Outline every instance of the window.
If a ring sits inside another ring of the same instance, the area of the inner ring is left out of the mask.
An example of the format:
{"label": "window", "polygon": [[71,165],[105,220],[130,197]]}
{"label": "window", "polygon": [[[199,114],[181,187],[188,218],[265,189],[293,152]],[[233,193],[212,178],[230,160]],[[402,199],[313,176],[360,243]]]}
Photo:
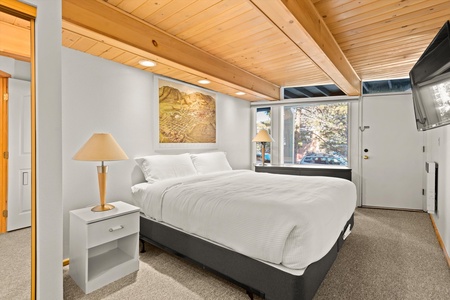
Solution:
{"label": "window", "polygon": [[309,104],[290,106],[284,106],[284,163],[289,164],[296,164],[335,165],[348,166],[348,127],[349,103],[334,103],[332,104]]}
{"label": "window", "polygon": [[369,81],[364,81],[362,84],[362,91],[364,95],[370,94],[385,93],[401,92],[410,91],[411,89],[410,79],[406,78],[404,79],[391,79],[387,80]]}
{"label": "window", "polygon": [[[266,129],[271,135],[271,108],[269,107],[266,107],[262,108],[257,108],[256,119],[256,124],[257,132],[262,129]],[[265,162],[270,164],[271,160],[271,143],[265,143]],[[261,145],[261,143],[256,143],[256,161],[258,162],[262,162]]]}

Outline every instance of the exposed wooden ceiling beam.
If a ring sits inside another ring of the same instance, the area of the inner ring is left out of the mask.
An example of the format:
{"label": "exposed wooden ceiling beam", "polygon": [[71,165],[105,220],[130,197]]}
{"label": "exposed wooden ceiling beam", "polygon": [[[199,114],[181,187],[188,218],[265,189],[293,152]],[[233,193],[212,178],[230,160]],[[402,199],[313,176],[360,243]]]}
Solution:
{"label": "exposed wooden ceiling beam", "polygon": [[303,51],[320,68],[348,95],[356,96],[360,94],[360,79],[350,64],[331,33],[320,15],[315,8],[313,3],[309,0],[249,0],[259,9]]}
{"label": "exposed wooden ceiling beam", "polygon": [[234,66],[176,38],[117,9],[101,1],[85,0],[62,0],[62,12],[63,20],[85,28],[92,32],[109,38],[110,42],[116,40],[121,47],[125,44],[145,52],[154,57],[155,61],[204,77],[257,96],[267,100],[279,99],[279,87],[263,79]]}

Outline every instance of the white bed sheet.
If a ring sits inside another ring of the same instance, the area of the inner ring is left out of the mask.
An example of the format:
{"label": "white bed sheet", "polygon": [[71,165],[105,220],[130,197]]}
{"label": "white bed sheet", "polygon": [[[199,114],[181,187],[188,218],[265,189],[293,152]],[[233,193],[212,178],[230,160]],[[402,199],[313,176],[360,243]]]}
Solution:
{"label": "white bed sheet", "polygon": [[294,176],[263,173],[241,170],[166,180],[151,184],[140,184],[133,187],[133,200],[147,216],[225,246],[250,257],[296,270],[303,270],[310,264],[321,259],[333,246],[345,224],[353,213],[356,205],[356,189],[352,182],[342,179],[327,177]]}

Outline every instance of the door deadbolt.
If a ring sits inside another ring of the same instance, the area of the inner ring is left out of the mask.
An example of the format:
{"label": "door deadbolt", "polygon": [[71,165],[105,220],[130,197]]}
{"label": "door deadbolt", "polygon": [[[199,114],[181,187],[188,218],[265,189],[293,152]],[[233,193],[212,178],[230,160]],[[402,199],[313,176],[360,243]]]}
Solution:
{"label": "door deadbolt", "polygon": [[363,158],[366,160],[369,159],[369,156],[366,155],[365,154]]}

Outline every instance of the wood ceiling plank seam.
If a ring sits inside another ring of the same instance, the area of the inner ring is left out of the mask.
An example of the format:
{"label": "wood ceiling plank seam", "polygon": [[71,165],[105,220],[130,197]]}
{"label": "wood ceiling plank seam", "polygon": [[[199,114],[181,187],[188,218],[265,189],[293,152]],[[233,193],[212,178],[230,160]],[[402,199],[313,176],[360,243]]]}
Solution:
{"label": "wood ceiling plank seam", "polygon": [[[387,78],[391,77],[393,73],[397,74],[401,74],[401,76],[406,78],[409,77],[409,72],[404,72],[405,68],[401,68],[401,71],[399,71],[398,65],[394,64],[380,64],[379,66],[373,65],[375,66],[366,66],[368,65],[361,66],[362,72],[366,73],[367,74],[368,72],[372,73],[376,73],[376,71],[381,71],[382,69],[385,74],[386,74]],[[411,69],[415,63],[416,62],[406,62],[401,65],[409,66]]]}
{"label": "wood ceiling plank seam", "polygon": [[[441,3],[433,2],[429,0],[421,0],[421,2],[416,4],[412,6],[402,6],[392,5],[380,7],[377,9],[371,9],[366,13],[350,18],[345,19],[338,22],[330,24],[330,29],[333,34],[336,34],[347,31],[357,28],[368,26],[379,23],[388,23],[401,17],[406,15],[416,13],[416,14],[428,9],[435,7],[438,5],[445,5],[449,0],[441,0]],[[387,8],[391,8],[387,12],[383,11]],[[413,20],[415,19],[406,18],[409,20]],[[398,7],[394,10],[393,7]],[[381,12],[378,15],[377,12]],[[384,3],[383,1],[380,2]]]}
{"label": "wood ceiling plank seam", "polygon": [[[238,51],[228,51],[220,54],[221,58],[227,61],[234,62],[232,63],[245,62],[250,63],[254,61],[257,56],[259,61],[264,62],[263,59],[268,57],[278,57],[286,55],[285,53],[298,55],[299,59],[303,59],[307,58],[301,50],[286,41],[278,42],[274,40],[273,43],[268,44],[266,48],[251,47]],[[279,51],[279,47],[283,47],[284,51]],[[276,52],[270,51],[276,48]]]}
{"label": "wood ceiling plank seam", "polygon": [[332,18],[348,11],[350,11],[363,5],[366,5],[373,2],[377,2],[381,0],[372,0],[358,1],[348,0],[338,1],[332,0],[325,3],[318,3],[314,4],[319,14],[323,17],[325,21],[329,18]]}
{"label": "wood ceiling plank seam", "polygon": [[[357,32],[353,31],[346,32],[336,36],[337,41],[347,41],[353,37],[356,40],[363,38],[367,36],[373,36],[378,37],[386,32],[395,30],[399,30],[402,28],[406,28],[414,25],[409,22],[404,22],[395,26],[396,27],[384,28],[382,31],[378,28],[367,31],[359,30]],[[435,12],[431,16],[427,15],[420,18],[422,22],[429,22],[431,21],[445,19],[450,12]],[[439,28],[442,27],[444,22],[442,22]],[[432,38],[427,42],[429,43]]]}
{"label": "wood ceiling plank seam", "polygon": [[356,41],[352,41],[340,43],[341,48],[344,52],[350,49],[362,48],[384,42],[390,42],[399,40],[403,40],[419,38],[423,40],[430,40],[430,36],[434,37],[441,27],[443,23],[434,24],[433,21],[433,25],[425,26],[419,26],[411,29],[407,28],[402,28],[398,30],[393,30],[376,35],[371,37],[361,38]]}
{"label": "wood ceiling plank seam", "polygon": [[[240,27],[246,28],[247,27],[252,27],[249,23],[258,17],[249,20],[250,16],[246,16],[246,13],[243,13],[227,20],[216,26],[206,30],[197,35],[193,36],[189,39],[189,43],[193,44],[196,47],[203,49],[204,46],[213,43],[220,42],[223,37],[232,37],[233,33],[233,29],[235,30]],[[251,16],[255,16],[252,13]]]}
{"label": "wood ceiling plank seam", "polygon": [[225,11],[239,4],[232,1],[221,1],[215,4],[208,7],[187,19],[179,21],[181,22],[171,28],[166,29],[167,32],[175,36],[177,36],[182,32],[205,21],[209,16],[213,16],[220,12]]}
{"label": "wood ceiling plank seam", "polygon": [[84,52],[86,52],[86,50],[92,47],[92,46],[98,42],[90,38],[84,37],[83,37],[79,39],[74,43],[72,44],[71,48]]}
{"label": "wood ceiling plank seam", "polygon": [[117,6],[122,2],[126,0],[104,0],[105,2],[109,4],[115,6]]}
{"label": "wood ceiling plank seam", "polygon": [[152,14],[142,19],[145,21],[159,28],[158,24],[169,18],[175,13],[187,7],[196,1],[197,0],[183,0],[182,2],[178,1],[173,1],[169,3],[168,3]]}
{"label": "wood ceiling plank seam", "polygon": [[450,1],[446,2],[436,6],[429,7],[428,9],[421,11],[416,11],[408,14],[402,15],[388,21],[380,21],[369,25],[356,28],[342,32],[333,34],[337,40],[341,40],[342,36],[356,35],[360,34],[363,35],[367,35],[373,32],[387,31],[393,28],[399,28],[403,26],[409,25],[415,21],[413,20],[424,19],[428,20],[443,15],[448,15],[450,8]]}
{"label": "wood ceiling plank seam", "polygon": [[134,10],[130,12],[130,14],[142,20],[163,7],[168,3],[172,1],[173,0],[161,0],[155,1],[149,0],[151,1],[147,1],[138,7]]}
{"label": "wood ceiling plank seam", "polygon": [[[241,47],[242,44],[252,44],[255,35],[260,32],[264,32],[272,27],[264,20],[260,20],[262,18],[256,17],[257,22],[251,22],[251,20],[238,24],[236,24],[232,27],[228,28],[224,33],[220,34],[212,35],[197,43],[196,46],[206,51],[211,53],[212,50],[225,46],[232,44],[236,47],[238,45]],[[236,40],[237,36],[241,39],[242,43],[238,43]]]}
{"label": "wood ceiling plank seam", "polygon": [[385,51],[387,49],[400,46],[404,48],[412,46],[412,47],[417,46],[425,47],[428,45],[423,41],[428,39],[430,35],[425,35],[406,38],[396,39],[384,41],[381,41],[368,47],[366,45],[363,47],[356,47],[345,50],[346,55],[358,55],[361,53],[367,53],[368,51],[373,52]]}
{"label": "wood ceiling plank seam", "polygon": [[[371,56],[363,57],[362,56],[355,59],[355,65],[359,64],[363,60],[367,66],[368,65],[379,63],[379,60],[383,59],[384,57],[389,56],[388,62],[389,61],[395,62],[395,60],[403,59],[404,57],[409,58],[416,57],[422,52],[414,51],[399,53],[391,51],[390,52],[383,55],[383,53],[372,54]],[[407,70],[408,73],[411,70]],[[417,62],[417,57],[416,59]]]}
{"label": "wood ceiling plank seam", "polygon": [[[164,22],[160,22],[157,26],[161,29],[174,35],[176,35],[170,32],[170,29],[180,25],[180,23],[185,22],[191,18],[205,11],[205,0],[199,0],[189,6],[188,9],[183,9],[172,15],[170,19],[166,19]],[[213,6],[222,1],[223,0],[208,0],[209,7]]]}
{"label": "wood ceiling plank seam", "polygon": [[[386,36],[394,38],[398,36],[409,36],[419,34],[423,31],[434,32],[426,39],[430,42],[445,22],[447,19],[444,15],[443,17],[425,21],[417,24],[411,24],[402,26],[398,28],[387,31],[373,33],[369,36],[363,34],[356,36],[352,38],[354,45],[360,41],[372,40],[377,41],[381,39]],[[347,37],[345,37],[345,40],[340,41],[339,44],[345,46],[353,42]]]}
{"label": "wood ceiling plank seam", "polygon": [[[334,33],[339,33],[339,30],[344,31],[342,28],[354,26],[356,27],[361,26],[368,24],[374,23],[374,20],[380,20],[378,19],[388,20],[394,17],[396,12],[402,9],[410,7],[410,6],[405,5],[409,2],[400,2],[400,6],[397,1],[379,1],[361,6],[352,10],[340,14],[339,17],[334,20],[332,18],[328,18],[326,21],[330,29]],[[381,16],[389,16],[386,18]],[[429,0],[422,0],[427,1]]]}
{"label": "wood ceiling plank seam", "polygon": [[418,61],[417,60],[412,58],[407,58],[403,61],[400,63],[390,60],[382,60],[381,58],[370,62],[362,61],[355,64],[357,68],[363,69],[378,68],[382,69],[383,68],[391,67],[395,66],[399,71],[397,72],[401,72],[406,75],[409,74],[410,69],[402,68],[401,67],[402,65],[411,63],[414,64]]}
{"label": "wood ceiling plank seam", "polygon": [[136,55],[129,52],[123,52],[123,53],[113,59],[116,62],[123,64],[125,64],[125,62],[133,58],[134,57],[136,57]]}
{"label": "wood ceiling plank seam", "polygon": [[203,32],[214,27],[219,25],[227,19],[238,14],[242,14],[251,9],[244,3],[246,2],[242,2],[236,6],[234,6],[227,10],[222,12],[218,15],[210,16],[203,21],[175,35],[179,38],[186,41],[192,45],[192,38],[199,35]]}
{"label": "wood ceiling plank seam", "polygon": [[[339,8],[350,4],[355,2],[356,1],[342,0],[323,0],[321,1],[317,1],[313,2],[315,6],[318,10],[319,12],[328,10],[332,11]],[[356,3],[356,5],[360,5],[360,3]]]}
{"label": "wood ceiling plank seam", "polygon": [[[272,49],[278,47],[283,47],[284,52],[294,53],[298,53],[306,58],[306,56],[291,40],[284,35],[280,35],[279,33],[274,34],[270,34],[272,30],[260,36],[258,34],[253,41],[249,44],[243,43],[247,46],[237,52],[237,48],[230,48],[220,54],[223,59],[231,59],[233,58],[251,54],[257,51],[263,51],[267,52],[267,49]],[[278,48],[276,52],[280,52]]]}
{"label": "wood ceiling plank seam", "polygon": [[98,42],[90,48],[86,50],[86,53],[97,56],[101,56],[101,54],[107,52],[111,47],[111,46],[101,42]]}
{"label": "wood ceiling plank seam", "polygon": [[[253,60],[252,61],[250,57],[247,61],[241,61],[239,65],[246,69],[252,70],[255,72],[261,73],[262,70],[266,70],[267,73],[276,73],[280,69],[292,68],[296,68],[301,65],[314,65],[316,68],[316,72],[322,72],[319,68],[308,59],[300,60],[296,59],[294,55],[282,55],[284,56],[272,57],[267,57],[265,60],[264,57]],[[267,68],[271,68],[270,71],[267,71]],[[265,66],[269,66],[266,68]],[[273,66],[276,65],[276,67]]]}
{"label": "wood ceiling plank seam", "polygon": [[[365,15],[367,12],[374,11],[373,17],[375,16],[378,10],[389,11],[399,6],[402,7],[409,4],[411,0],[390,0],[376,1],[372,1],[368,1],[360,2],[353,1],[354,5],[351,9],[344,11],[337,9],[327,15],[327,17],[323,19],[329,24],[333,26],[329,28],[335,28],[339,24],[345,24],[345,22],[354,23],[352,20],[354,18],[358,18],[362,15]],[[366,19],[367,17],[362,18]],[[424,1],[426,0],[419,0]]]}
{"label": "wood ceiling plank seam", "polygon": [[62,44],[65,46],[70,48],[77,40],[81,38],[82,37],[78,34],[66,29],[63,29],[62,31],[63,33]]}
{"label": "wood ceiling plank seam", "polygon": [[134,67],[139,69],[144,70],[149,67],[143,66],[140,63],[139,65],[139,61],[144,60],[145,58],[141,56],[135,54],[134,57],[128,60],[124,61],[124,64]]}
{"label": "wood ceiling plank seam", "polygon": [[148,1],[149,0],[131,0],[133,1],[128,0],[127,1],[123,1],[117,5],[115,6],[118,8],[129,13],[130,13]]}
{"label": "wood ceiling plank seam", "polygon": [[[249,93],[263,97],[273,99],[279,99],[279,87],[246,71],[231,65],[224,61],[210,55],[205,52],[161,31],[114,7],[106,5],[96,1],[82,0],[64,0],[63,5],[63,21],[75,23],[75,27],[84,27],[90,30],[99,31],[108,39],[115,39],[114,43],[126,45],[127,49],[136,48],[157,56],[159,61],[175,66],[181,70],[192,70],[203,76],[214,77],[216,81],[223,82]],[[154,47],[141,38],[147,35],[151,32],[153,39],[158,41],[158,47]],[[178,55],[177,52],[171,50],[175,47],[182,52],[183,56]],[[84,18],[79,18],[80,14]]]}
{"label": "wood ceiling plank seam", "polygon": [[[279,33],[274,31],[271,26],[260,26],[248,30],[244,30],[242,35],[240,34],[233,36],[228,39],[224,39],[208,48],[208,52],[212,53],[216,53],[219,55],[222,53],[226,53],[229,51],[236,51],[236,48],[243,49],[247,48],[247,45],[251,45],[253,47],[257,47],[261,45],[265,45],[268,41],[272,41],[272,38],[279,37]],[[285,37],[284,40],[289,41]]]}
{"label": "wood ceiling plank seam", "polygon": [[[228,37],[228,30],[236,26],[242,26],[242,23],[237,25],[227,21],[222,23],[205,30],[197,34],[193,35],[186,40],[188,42],[196,47],[203,49],[206,45],[214,44],[216,42],[220,42],[223,36]],[[236,17],[239,18],[239,16]]]}
{"label": "wood ceiling plank seam", "polygon": [[124,52],[125,51],[116,47],[112,46],[111,48],[101,54],[100,57],[107,59],[112,60],[116,57],[120,55],[120,54]]}
{"label": "wood ceiling plank seam", "polygon": [[[292,44],[292,42],[287,37],[276,32],[272,28],[266,32],[263,32],[259,34],[255,34],[255,35],[252,41],[251,46],[241,50],[242,54],[246,51],[254,51],[250,49],[262,47],[271,46],[275,44],[279,45],[283,45],[287,47],[299,48]],[[240,55],[241,53],[236,53],[236,48],[231,46],[226,50],[222,50],[221,55],[222,58],[225,59],[228,57],[234,57]],[[236,43],[244,43],[247,41],[237,40]]]}
{"label": "wood ceiling plank seam", "polygon": [[[400,58],[401,59],[407,56],[415,57],[417,60],[423,52],[424,48],[422,43],[418,44],[413,44],[407,48],[409,50],[404,50],[405,46],[403,45],[396,46],[386,51],[376,50],[378,51],[371,51],[367,53],[357,53],[349,55],[351,62],[355,64],[362,60],[370,61],[374,61],[379,57],[383,58],[388,59],[395,60]],[[388,58],[385,57],[389,56]]]}

